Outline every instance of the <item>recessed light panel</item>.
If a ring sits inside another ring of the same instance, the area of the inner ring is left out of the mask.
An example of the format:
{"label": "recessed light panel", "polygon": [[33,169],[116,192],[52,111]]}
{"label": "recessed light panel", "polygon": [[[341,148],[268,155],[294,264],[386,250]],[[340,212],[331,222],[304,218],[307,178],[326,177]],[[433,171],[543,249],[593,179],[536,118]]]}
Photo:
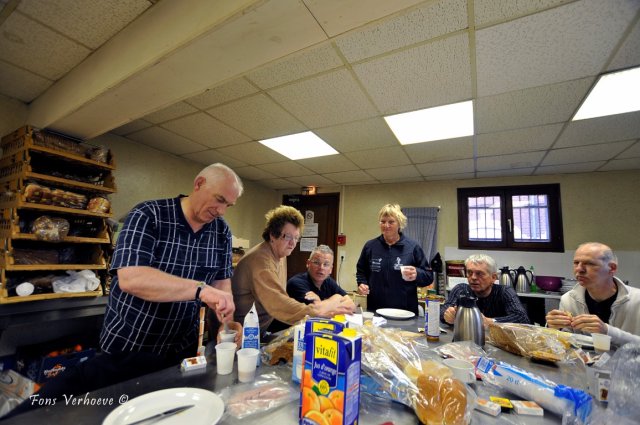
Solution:
{"label": "recessed light panel", "polygon": [[446,139],[462,137],[473,135],[474,128],[473,123],[473,107],[472,100],[458,103],[420,110],[384,117],[387,123],[400,143],[404,145]]}
{"label": "recessed light panel", "polygon": [[312,132],[311,131],[273,138],[260,141],[260,143],[281,154],[292,160],[324,156],[338,154],[338,152]]}
{"label": "recessed light panel", "polygon": [[603,75],[598,80],[596,84],[573,118],[573,121],[630,112],[640,110],[640,67]]}

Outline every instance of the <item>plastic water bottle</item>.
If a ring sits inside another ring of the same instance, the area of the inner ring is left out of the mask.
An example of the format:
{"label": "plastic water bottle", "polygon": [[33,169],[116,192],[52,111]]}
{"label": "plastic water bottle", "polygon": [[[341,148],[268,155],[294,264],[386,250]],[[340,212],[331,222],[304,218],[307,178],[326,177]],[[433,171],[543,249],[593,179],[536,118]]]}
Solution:
{"label": "plastic water bottle", "polygon": [[[256,308],[254,303],[250,311],[246,315],[244,319],[243,326],[242,344],[242,348],[251,348],[260,349],[260,329],[258,316]],[[261,360],[259,355],[257,361],[257,366],[259,366]]]}

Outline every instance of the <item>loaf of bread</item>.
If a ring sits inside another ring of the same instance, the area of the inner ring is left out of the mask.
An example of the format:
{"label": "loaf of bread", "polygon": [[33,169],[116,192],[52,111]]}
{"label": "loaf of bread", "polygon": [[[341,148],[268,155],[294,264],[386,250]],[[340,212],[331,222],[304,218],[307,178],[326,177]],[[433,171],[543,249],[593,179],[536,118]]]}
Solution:
{"label": "loaf of bread", "polygon": [[62,240],[67,236],[70,227],[68,221],[62,218],[54,218],[47,216],[41,216],[34,220],[31,226],[31,230],[37,239],[52,242],[58,242]]}
{"label": "loaf of bread", "polygon": [[87,210],[93,212],[108,213],[110,210],[110,201],[103,197],[95,197],[90,199],[87,206]]}
{"label": "loaf of bread", "polygon": [[561,335],[561,333],[545,328],[530,325],[506,323],[493,323],[489,325],[489,337],[487,342],[506,351],[525,357],[555,362],[560,361],[564,358],[570,345],[568,340]]}
{"label": "loaf of bread", "polygon": [[469,420],[465,415],[467,404],[467,390],[465,385],[457,379],[449,377],[443,378],[428,371],[419,375],[417,381],[418,393],[415,400],[415,404],[414,408],[417,416],[422,423],[428,425],[462,425],[467,424]]}

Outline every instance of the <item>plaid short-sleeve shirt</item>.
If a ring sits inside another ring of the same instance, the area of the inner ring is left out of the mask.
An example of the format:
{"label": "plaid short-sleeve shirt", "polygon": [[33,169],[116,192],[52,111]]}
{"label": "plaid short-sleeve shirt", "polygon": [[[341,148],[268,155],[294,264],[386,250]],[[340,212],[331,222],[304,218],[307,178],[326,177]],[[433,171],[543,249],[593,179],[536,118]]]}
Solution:
{"label": "plaid short-sleeve shirt", "polygon": [[124,292],[120,289],[116,272],[120,268],[131,266],[148,266],[175,276],[209,283],[231,277],[231,232],[225,220],[219,217],[194,234],[185,218],[178,198],[142,202],[131,210],[119,235],[110,268],[113,277],[109,300],[106,310],[100,340],[102,351],[113,354],[118,352],[139,351],[152,352],[158,354],[175,354],[194,344],[197,339],[197,326],[200,303],[195,301],[169,302],[160,303],[147,301]]}

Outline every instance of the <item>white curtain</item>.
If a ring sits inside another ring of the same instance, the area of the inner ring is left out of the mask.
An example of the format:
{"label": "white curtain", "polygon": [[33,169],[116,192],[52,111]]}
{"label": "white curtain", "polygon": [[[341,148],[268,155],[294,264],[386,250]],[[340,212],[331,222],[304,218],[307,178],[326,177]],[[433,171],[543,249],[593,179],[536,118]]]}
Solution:
{"label": "white curtain", "polygon": [[419,208],[403,208],[402,210],[407,218],[407,225],[403,232],[408,237],[417,241],[422,247],[428,262],[430,263],[436,253],[437,247],[437,219],[439,207],[421,207]]}

